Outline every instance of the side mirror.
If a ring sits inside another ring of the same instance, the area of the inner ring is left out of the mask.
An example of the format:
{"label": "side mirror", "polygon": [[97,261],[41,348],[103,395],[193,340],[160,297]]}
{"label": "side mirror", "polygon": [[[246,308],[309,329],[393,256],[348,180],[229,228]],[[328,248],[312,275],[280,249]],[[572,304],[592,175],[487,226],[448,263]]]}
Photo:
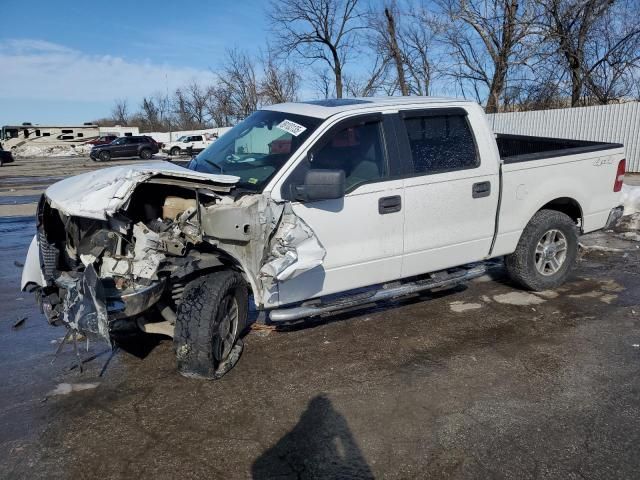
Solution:
{"label": "side mirror", "polygon": [[342,198],[345,193],[345,171],[340,169],[311,169],[307,171],[303,185],[299,185],[295,187],[295,196],[297,200],[304,202]]}

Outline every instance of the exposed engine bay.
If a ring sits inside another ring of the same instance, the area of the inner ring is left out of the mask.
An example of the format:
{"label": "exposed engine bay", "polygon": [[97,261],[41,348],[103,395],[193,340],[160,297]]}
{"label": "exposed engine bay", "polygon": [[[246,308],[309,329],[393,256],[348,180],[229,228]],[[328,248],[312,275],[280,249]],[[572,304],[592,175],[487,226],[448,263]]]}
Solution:
{"label": "exposed engine bay", "polygon": [[96,334],[110,342],[114,322],[134,318],[156,306],[166,320],[175,322],[186,278],[204,270],[224,267],[242,272],[258,309],[278,305],[278,282],[295,276],[322,263],[325,252],[308,225],[295,215],[288,204],[276,204],[260,194],[244,195],[234,192],[231,185],[163,175],[151,175],[136,180],[114,207],[113,182],[106,182],[101,186],[109,192],[110,211],[103,209],[103,219],[97,205],[89,205],[91,218],[83,216],[78,205],[68,207],[45,194],[39,204],[37,218],[37,241],[42,281],[23,280],[23,288],[35,284],[43,311],[52,325],[64,324],[74,331]]}

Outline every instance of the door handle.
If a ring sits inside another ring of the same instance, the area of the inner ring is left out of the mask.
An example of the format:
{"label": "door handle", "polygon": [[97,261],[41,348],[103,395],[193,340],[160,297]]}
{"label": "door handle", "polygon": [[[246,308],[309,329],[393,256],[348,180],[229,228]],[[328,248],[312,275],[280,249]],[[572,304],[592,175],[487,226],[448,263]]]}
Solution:
{"label": "door handle", "polygon": [[401,210],[401,195],[394,195],[396,196],[391,196],[379,198],[378,205],[379,214],[383,215],[386,214],[397,212]]}
{"label": "door handle", "polygon": [[491,190],[491,183],[488,181],[482,182],[474,183],[472,189],[472,198],[480,198],[490,196]]}

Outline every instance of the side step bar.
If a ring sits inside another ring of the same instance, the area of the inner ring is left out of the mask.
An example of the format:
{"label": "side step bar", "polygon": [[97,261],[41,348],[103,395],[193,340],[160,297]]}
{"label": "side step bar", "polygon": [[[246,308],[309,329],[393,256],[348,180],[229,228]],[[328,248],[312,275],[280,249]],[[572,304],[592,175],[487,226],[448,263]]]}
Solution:
{"label": "side step bar", "polygon": [[330,303],[322,303],[272,310],[269,314],[270,321],[274,323],[288,322],[304,318],[339,312],[361,306],[410,295],[423,291],[452,286],[472,279],[481,276],[487,272],[485,265],[478,265],[467,269],[460,269],[451,273],[437,274],[429,278],[399,285],[390,284],[388,287],[384,286],[380,289],[342,298]]}

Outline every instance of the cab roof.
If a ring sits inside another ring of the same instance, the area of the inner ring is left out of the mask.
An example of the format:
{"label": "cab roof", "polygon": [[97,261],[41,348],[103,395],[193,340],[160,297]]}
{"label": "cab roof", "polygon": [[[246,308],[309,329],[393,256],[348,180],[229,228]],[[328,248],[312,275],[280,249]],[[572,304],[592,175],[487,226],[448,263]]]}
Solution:
{"label": "cab roof", "polygon": [[401,106],[431,105],[444,103],[448,104],[475,103],[471,101],[445,97],[417,96],[390,96],[386,97],[373,97],[330,99],[305,101],[284,103],[262,107],[263,110],[279,111],[288,113],[308,116],[325,119],[341,112],[375,108]]}

